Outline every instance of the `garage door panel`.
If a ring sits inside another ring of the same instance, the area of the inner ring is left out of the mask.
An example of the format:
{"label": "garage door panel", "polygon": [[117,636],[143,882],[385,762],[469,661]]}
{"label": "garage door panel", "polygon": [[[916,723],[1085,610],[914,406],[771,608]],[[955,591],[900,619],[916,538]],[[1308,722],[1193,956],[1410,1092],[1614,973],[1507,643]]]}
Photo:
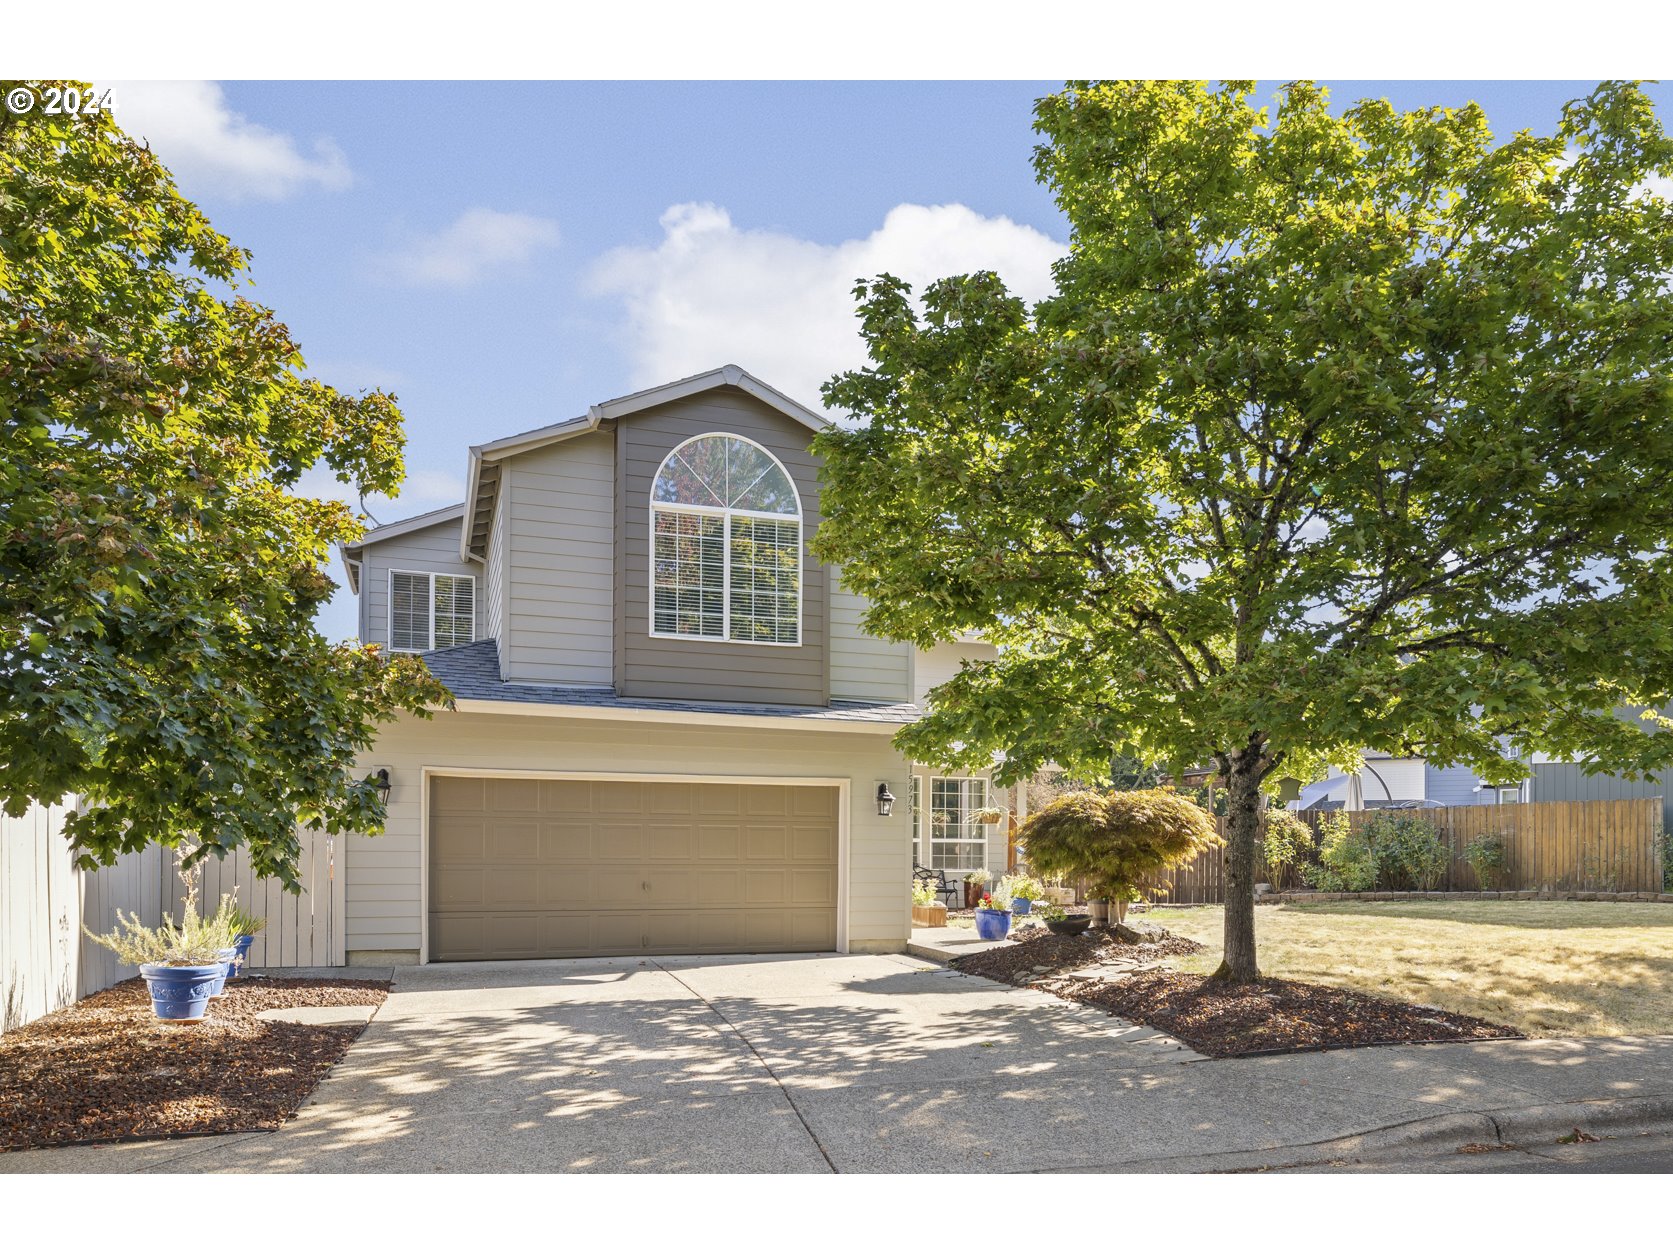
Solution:
{"label": "garage door panel", "polygon": [[796,868],[789,872],[789,889],[787,897],[792,905],[809,908],[828,907],[836,898],[836,877],[834,869],[816,868]]}
{"label": "garage door panel", "polygon": [[834,862],[836,855],[836,842],[834,830],[814,825],[799,823],[790,829],[790,859],[799,862]]}
{"label": "garage door panel", "polygon": [[696,857],[700,859],[734,862],[740,858],[742,850],[742,835],[736,825],[725,826],[710,824],[699,824],[696,828]]}
{"label": "garage door panel", "polygon": [[639,864],[644,860],[647,848],[646,832],[640,824],[624,824],[618,819],[596,822],[593,827],[592,844],[592,859],[598,861],[615,861]]}
{"label": "garage door panel", "polygon": [[527,868],[513,868],[491,864],[476,876],[481,885],[482,897],[479,908],[518,909],[538,909],[542,907],[540,879]]}
{"label": "garage door panel", "polygon": [[790,856],[790,841],[788,829],[781,824],[775,825],[753,823],[746,824],[743,830],[744,846],[744,861],[749,862],[759,861],[782,862],[788,861]]}
{"label": "garage door panel", "polygon": [[544,813],[557,816],[578,815],[589,815],[592,811],[592,782],[585,780],[540,780],[540,796],[539,809]]}
{"label": "garage door panel", "polygon": [[[638,908],[643,905],[645,880],[643,872],[638,869],[599,868],[582,874],[581,880],[591,885],[590,904],[598,908]],[[585,899],[568,903],[574,909],[586,909],[590,903]]]}
{"label": "garage door panel", "polygon": [[837,791],[828,787],[584,780],[548,781],[439,777],[431,782],[430,956],[435,959],[521,958],[644,953],[710,953],[832,949],[836,932]]}
{"label": "garage door panel", "polygon": [[659,823],[650,827],[648,845],[648,857],[653,861],[689,862],[694,856],[695,835],[691,824],[671,825]]}
{"label": "garage door panel", "polygon": [[526,815],[538,812],[541,808],[542,780],[506,778],[487,781],[487,808],[491,814],[509,814]]}
{"label": "garage door panel", "polygon": [[479,778],[440,776],[431,780],[431,802],[433,815],[455,814],[482,815],[486,809],[486,788],[489,781]]}
{"label": "garage door panel", "polygon": [[443,860],[481,860],[487,853],[486,837],[487,821],[481,818],[470,819],[453,816],[436,816],[431,824],[430,841],[433,856]]}
{"label": "garage door panel", "polygon": [[519,822],[492,821],[487,825],[485,858],[491,862],[523,862],[534,864],[540,860],[540,826],[537,820],[527,819]]}
{"label": "garage door panel", "polygon": [[733,868],[720,869],[701,867],[693,871],[691,879],[692,889],[691,900],[695,907],[724,907],[737,902],[742,895],[740,870]]}
{"label": "garage door panel", "polygon": [[593,856],[593,840],[594,826],[589,820],[545,820],[541,825],[540,848],[539,853],[541,862],[572,862],[584,865],[590,862]]}
{"label": "garage door panel", "polygon": [[699,818],[714,817],[734,818],[742,813],[740,798],[740,786],[727,784],[698,784],[692,786],[692,800],[693,814]]}
{"label": "garage door panel", "polygon": [[788,794],[793,790],[783,787],[750,787],[742,790],[743,814],[747,817],[769,817],[778,818],[787,817],[789,810]]}

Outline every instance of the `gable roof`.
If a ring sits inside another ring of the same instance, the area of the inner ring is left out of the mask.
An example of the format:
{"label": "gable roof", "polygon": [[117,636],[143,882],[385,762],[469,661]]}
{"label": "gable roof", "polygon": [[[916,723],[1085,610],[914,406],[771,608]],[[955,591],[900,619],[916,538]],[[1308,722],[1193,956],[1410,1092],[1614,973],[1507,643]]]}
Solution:
{"label": "gable roof", "polygon": [[484,553],[498,486],[499,463],[508,458],[592,432],[618,420],[647,409],[721,387],[736,387],[814,432],[831,424],[825,416],[793,399],[733,363],[721,367],[594,404],[585,415],[471,447],[467,481],[467,500],[461,507],[465,521],[461,531],[460,550],[463,560],[480,560]]}
{"label": "gable roof", "polygon": [[339,543],[338,548],[348,574],[350,592],[359,595],[359,561],[364,546],[394,538],[443,523],[458,521],[464,517],[465,504],[459,503],[434,510],[409,518],[373,527],[352,543]]}

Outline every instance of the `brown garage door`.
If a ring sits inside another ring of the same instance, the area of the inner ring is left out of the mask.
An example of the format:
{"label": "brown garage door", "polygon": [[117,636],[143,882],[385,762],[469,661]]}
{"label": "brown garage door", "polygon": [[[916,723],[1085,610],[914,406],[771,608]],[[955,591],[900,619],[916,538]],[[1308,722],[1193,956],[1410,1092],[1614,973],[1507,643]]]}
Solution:
{"label": "brown garage door", "polygon": [[432,960],[501,959],[598,955],[810,951],[836,948],[837,789],[826,787],[591,780],[494,779],[440,776],[430,781],[429,955]]}

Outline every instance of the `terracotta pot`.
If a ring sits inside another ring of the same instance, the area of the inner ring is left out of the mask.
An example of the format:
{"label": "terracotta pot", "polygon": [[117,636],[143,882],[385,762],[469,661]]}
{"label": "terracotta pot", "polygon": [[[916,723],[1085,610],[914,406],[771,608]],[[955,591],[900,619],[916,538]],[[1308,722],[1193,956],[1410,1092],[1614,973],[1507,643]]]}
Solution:
{"label": "terracotta pot", "polygon": [[965,894],[965,908],[970,909],[975,908],[984,894],[985,884],[966,880],[964,884]]}

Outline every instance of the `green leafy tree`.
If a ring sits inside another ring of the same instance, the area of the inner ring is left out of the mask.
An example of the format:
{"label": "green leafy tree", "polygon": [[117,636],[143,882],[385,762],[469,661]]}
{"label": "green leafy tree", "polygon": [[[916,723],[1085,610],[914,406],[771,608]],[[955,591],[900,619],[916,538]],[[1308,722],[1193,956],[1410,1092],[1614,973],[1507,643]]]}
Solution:
{"label": "green leafy tree", "polygon": [[1321,87],[1297,82],[1257,108],[1251,83],[1076,83],[1037,104],[1037,170],[1070,223],[1070,253],[1055,266],[1057,294],[1029,308],[989,272],[940,280],[920,295],[889,275],[857,287],[870,365],[827,384],[826,401],[858,422],[823,434],[825,521],[814,545],[869,602],[868,630],[924,645],[978,628],[1000,647],[998,660],[971,664],[935,692],[928,716],[897,739],[913,756],[978,765],[1003,749],[1002,782],[1052,760],[1071,771],[1100,768],[1117,752],[1160,763],[1213,761],[1229,797],[1224,979],[1258,979],[1252,902],[1263,784],[1276,770],[1299,777],[1372,748],[1493,771],[1534,750],[1626,771],[1673,761],[1673,732],[1615,717],[1618,707],[1654,706],[1673,692],[1673,206],[1645,186],[1673,174],[1673,147],[1638,87],[1609,83],[1567,107],[1555,135],[1494,138],[1479,107],[1402,112],[1374,99],[1333,114]]}
{"label": "green leafy tree", "polygon": [[385,660],[375,648],[326,642],[313,627],[314,612],[335,587],[323,571],[334,543],[360,535],[360,523],[344,505],[294,494],[300,474],[321,460],[357,490],[394,493],[403,477],[401,417],[389,395],[346,396],[304,376],[297,346],[271,312],[234,293],[249,260],[181,196],[158,159],[101,114],[77,117],[0,113],[0,765],[0,803],[15,816],[33,799],[78,794],[85,804],[64,825],[84,867],[152,843],[197,845],[193,860],[245,846],[256,872],[295,886],[298,823],[336,830],[381,831],[382,808],[372,784],[353,777],[353,762],[383,720],[451,699],[416,660]]}
{"label": "green leafy tree", "polygon": [[[1090,896],[1122,904],[1142,895],[1153,878],[1167,869],[1189,863],[1203,852],[1221,844],[1212,819],[1200,806],[1169,789],[1076,793],[1058,798],[1027,820],[1019,831],[1019,841],[1026,848],[1029,865],[1038,874],[1048,878],[1071,877],[1085,879]],[[1163,881],[1154,881],[1159,888],[1168,887]]]}

